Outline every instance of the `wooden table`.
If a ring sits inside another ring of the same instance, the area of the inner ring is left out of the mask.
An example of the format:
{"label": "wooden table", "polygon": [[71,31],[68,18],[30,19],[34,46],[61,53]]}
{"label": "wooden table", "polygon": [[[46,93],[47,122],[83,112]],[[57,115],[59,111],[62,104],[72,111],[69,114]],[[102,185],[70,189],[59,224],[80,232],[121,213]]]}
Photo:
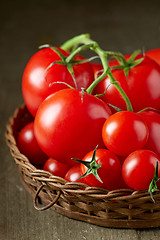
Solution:
{"label": "wooden table", "polygon": [[70,219],[60,215],[50,210],[39,212],[33,208],[32,199],[24,189],[19,179],[17,167],[12,158],[6,145],[4,135],[6,122],[16,107],[22,103],[23,99],[21,91],[21,80],[24,68],[30,57],[36,52],[39,45],[46,43],[50,43],[53,45],[59,45],[69,38],[82,33],[90,33],[93,39],[99,42],[100,46],[105,49],[119,51],[125,54],[130,53],[134,50],[138,49],[145,50],[152,48],[160,47],[160,1],[104,1],[60,1],[42,0],[38,1],[29,0],[24,2],[16,0],[11,2],[7,0],[0,4],[0,110],[0,239],[11,240],[64,240],[68,239],[79,240],[91,240],[139,239],[160,239],[160,235],[159,228],[143,230],[130,230],[105,228]]}

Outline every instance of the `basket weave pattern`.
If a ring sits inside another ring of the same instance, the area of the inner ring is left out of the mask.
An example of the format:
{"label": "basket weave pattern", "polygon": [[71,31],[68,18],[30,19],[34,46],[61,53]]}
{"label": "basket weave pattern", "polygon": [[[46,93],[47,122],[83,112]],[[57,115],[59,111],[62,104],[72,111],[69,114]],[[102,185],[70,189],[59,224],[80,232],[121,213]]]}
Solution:
{"label": "basket weave pattern", "polygon": [[71,218],[106,227],[125,228],[147,228],[160,226],[160,193],[158,190],[154,195],[155,204],[152,200],[148,192],[146,191],[136,191],[124,189],[109,191],[105,189],[94,187],[90,187],[83,183],[69,182],[60,177],[54,176],[50,173],[46,171],[38,169],[30,163],[27,157],[21,154],[16,144],[16,139],[19,132],[25,124],[33,120],[31,116],[24,105],[15,110],[14,114],[11,117],[6,127],[6,140],[10,150],[11,154],[14,158],[18,166],[21,180],[26,190],[30,193],[33,198],[35,208],[39,210],[44,210],[50,208],[61,214]]}

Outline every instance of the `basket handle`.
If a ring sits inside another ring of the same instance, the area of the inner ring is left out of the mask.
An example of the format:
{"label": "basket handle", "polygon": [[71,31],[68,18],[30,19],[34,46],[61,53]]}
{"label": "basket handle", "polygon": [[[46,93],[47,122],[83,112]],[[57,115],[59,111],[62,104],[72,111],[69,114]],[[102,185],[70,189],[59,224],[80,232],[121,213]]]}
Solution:
{"label": "basket handle", "polygon": [[38,201],[38,196],[40,192],[43,188],[45,185],[46,184],[42,184],[37,190],[37,191],[34,198],[34,208],[40,211],[43,211],[48,209],[52,207],[58,200],[61,194],[61,193],[60,189],[58,192],[57,190],[57,195],[56,196],[53,200],[52,202],[47,205],[42,207],[38,207],[37,203]]}

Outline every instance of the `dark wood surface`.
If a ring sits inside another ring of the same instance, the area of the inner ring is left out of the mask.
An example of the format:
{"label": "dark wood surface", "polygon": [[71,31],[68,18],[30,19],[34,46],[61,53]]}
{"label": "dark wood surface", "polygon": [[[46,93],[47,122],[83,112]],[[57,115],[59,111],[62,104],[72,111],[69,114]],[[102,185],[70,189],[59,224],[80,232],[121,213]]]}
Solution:
{"label": "dark wood surface", "polygon": [[64,240],[68,239],[79,240],[106,240],[126,239],[131,240],[140,239],[153,240],[160,239],[160,233],[159,228],[154,229],[132,230],[105,228],[70,219],[60,215],[50,210],[39,212],[34,209],[32,199],[24,189],[21,184],[18,174],[17,166],[12,158],[6,145],[4,136],[5,126],[9,117],[13,112],[15,108],[23,102],[21,90],[21,79],[25,65],[31,56],[36,52],[39,45],[46,43],[50,43],[53,45],[59,45],[69,38],[82,33],[90,33],[93,39],[99,42],[100,46],[105,49],[119,51],[123,53],[130,53],[136,49],[146,50],[152,48],[160,47],[160,1],[106,1],[78,1],[44,0],[36,1],[32,0],[24,1],[6,1],[0,3],[0,240]]}

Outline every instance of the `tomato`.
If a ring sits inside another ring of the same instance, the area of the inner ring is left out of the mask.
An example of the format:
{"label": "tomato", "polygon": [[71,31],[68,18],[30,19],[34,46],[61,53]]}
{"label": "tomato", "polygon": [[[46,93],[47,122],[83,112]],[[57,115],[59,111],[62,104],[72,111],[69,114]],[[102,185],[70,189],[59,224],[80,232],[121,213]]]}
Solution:
{"label": "tomato", "polygon": [[[114,84],[111,84],[110,81],[109,77],[106,77],[98,84],[97,85],[93,91],[93,94],[100,94],[105,93],[101,98],[101,99],[107,103],[109,103],[121,109],[126,110],[127,110],[125,101],[124,100],[122,96],[117,89]],[[112,73],[114,77],[118,82],[129,98],[129,89],[127,79],[124,73],[124,71],[120,70],[113,70]],[[115,111],[112,107],[112,112],[116,112]],[[106,90],[106,93],[105,92]]]}
{"label": "tomato", "polygon": [[103,71],[103,66],[100,64],[95,63],[91,63],[93,69],[94,75],[95,80],[98,76],[98,74],[102,69]]}
{"label": "tomato", "polygon": [[157,160],[158,162],[159,167],[158,170],[158,177],[160,177],[160,160],[158,156],[153,152],[149,150],[143,149],[135,151],[128,156],[125,160],[122,166],[122,175],[124,180],[128,186],[135,190],[147,190],[149,187],[150,183],[153,178]]}
{"label": "tomato", "polygon": [[40,106],[36,115],[34,124],[35,134],[37,140],[40,146],[45,153],[51,157],[63,163],[67,163],[75,166],[75,162],[70,158],[81,158],[89,151],[95,148],[97,144],[101,147],[105,147],[101,135],[102,127],[106,119],[111,115],[111,111],[107,104],[102,101],[94,96],[81,91],[74,89],[65,89],[57,92],[53,94],[46,98]]}
{"label": "tomato", "polygon": [[34,134],[34,123],[32,122],[28,124],[19,132],[19,134],[17,140],[17,144],[20,151],[22,153],[27,157],[32,164],[37,165],[43,165],[47,159],[48,157],[41,149],[38,144]]}
{"label": "tomato", "polygon": [[157,154],[160,157],[160,124],[160,114],[156,112],[152,111],[145,111],[138,114],[144,119],[144,120],[147,125],[147,126],[149,130],[149,134],[148,139],[144,147],[145,148],[151,150]]}
{"label": "tomato", "polygon": [[70,168],[66,174],[65,177],[66,180],[70,182],[78,182],[85,183],[85,178],[78,179],[82,176],[81,167],[81,165],[79,164],[77,165],[76,165]]}
{"label": "tomato", "polygon": [[[100,182],[91,172],[89,175],[85,176],[85,181],[89,186],[102,187],[107,189],[110,190],[116,189],[119,185],[119,181],[121,176],[121,165],[119,160],[116,155],[113,154],[113,153],[106,149],[97,149],[96,152],[95,157],[96,167],[94,164],[93,169],[94,173],[97,166],[97,173],[102,182]],[[94,151],[89,151],[91,152],[87,153],[83,159],[84,162],[91,162],[93,158]],[[87,172],[88,168],[89,167],[85,166],[82,162],[81,167],[82,174],[84,174]]]}
{"label": "tomato", "polygon": [[[66,66],[56,63],[51,67],[47,69],[50,64],[56,61],[62,61],[61,57],[51,48],[50,47],[42,49],[33,55],[27,64],[23,74],[22,83],[22,90],[25,103],[27,107],[33,116],[35,116],[38,108],[41,103],[46,97],[55,92],[61,89],[67,88],[67,86],[59,83],[53,84],[51,83],[55,82],[64,82],[74,87],[76,87],[75,83],[73,79]],[[94,79],[94,76],[92,68],[89,62],[78,64],[73,66],[76,82],[78,89],[87,88],[91,84]],[[59,48],[56,48],[66,57],[70,54]],[[83,57],[77,55],[73,60],[83,60]]]}
{"label": "tomato", "polygon": [[[121,69],[112,70],[113,75],[115,79],[126,93],[130,100],[132,104],[134,111],[138,111],[144,109],[142,108],[151,107],[155,108],[160,111],[160,66],[156,62],[149,58],[150,57],[145,56],[142,62],[134,67],[130,68],[127,76],[126,77]],[[104,93],[105,89],[108,88],[104,97],[103,95],[103,100],[106,102],[116,106],[123,110],[127,110],[125,104],[122,98],[117,90],[114,85],[110,85],[110,81],[107,77],[99,83],[96,87],[93,93],[96,94],[100,94]],[[116,60],[110,63],[112,67],[119,64]],[[140,55],[136,57],[136,61],[144,56]],[[130,56],[126,56],[127,60]]]}
{"label": "tomato", "polygon": [[65,164],[63,164],[59,162],[52,158],[49,158],[45,163],[43,167],[43,170],[47,171],[51,173],[56,176],[58,176],[64,178],[65,175],[69,168],[69,166]]}
{"label": "tomato", "polygon": [[146,143],[148,138],[148,129],[144,121],[137,113],[129,111],[122,111],[114,114],[109,117],[105,122],[103,126],[102,133],[103,140],[107,148],[113,152],[114,153],[121,156],[126,156],[132,152],[143,147]]}
{"label": "tomato", "polygon": [[152,49],[146,52],[145,55],[152,59],[160,65],[160,48],[155,48],[157,49]]}

